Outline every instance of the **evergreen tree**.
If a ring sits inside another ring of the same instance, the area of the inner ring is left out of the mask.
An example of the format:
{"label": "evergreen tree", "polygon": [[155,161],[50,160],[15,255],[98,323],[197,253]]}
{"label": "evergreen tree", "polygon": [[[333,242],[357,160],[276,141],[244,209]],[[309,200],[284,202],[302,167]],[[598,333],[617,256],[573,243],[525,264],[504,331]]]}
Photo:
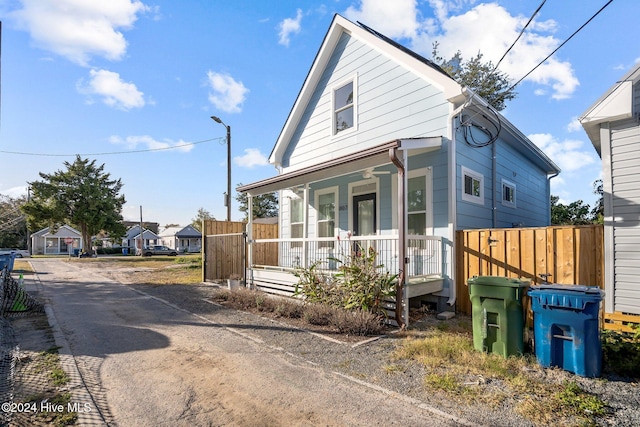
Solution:
{"label": "evergreen tree", "polygon": [[[255,196],[252,198],[253,218],[263,218],[278,217],[278,200],[277,193],[268,193]],[[236,200],[239,204],[239,211],[244,213],[244,220],[248,221],[248,197],[246,193],[237,193]]]}
{"label": "evergreen tree", "polygon": [[27,221],[31,229],[39,229],[47,226],[54,230],[65,223],[76,228],[81,232],[84,250],[92,254],[91,238],[102,231],[107,233],[114,238],[120,238],[126,231],[122,221],[121,209],[125,202],[125,197],[119,193],[123,185],[120,179],[112,180],[109,173],[104,173],[104,165],[97,166],[95,160],[83,159],[78,155],[73,163],[64,162],[65,170],[59,170],[52,174],[39,173],[42,180],[29,183],[32,190],[31,200],[23,205],[22,210],[27,217]]}

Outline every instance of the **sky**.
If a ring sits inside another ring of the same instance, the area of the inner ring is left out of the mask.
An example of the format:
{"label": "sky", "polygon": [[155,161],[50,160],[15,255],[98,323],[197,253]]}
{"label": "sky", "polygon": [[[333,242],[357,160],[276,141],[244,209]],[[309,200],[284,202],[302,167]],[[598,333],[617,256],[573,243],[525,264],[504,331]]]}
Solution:
{"label": "sky", "polygon": [[[430,59],[434,42],[438,42],[440,55],[447,58],[459,51],[466,60],[480,52],[496,65],[541,3],[545,3],[498,69],[517,82],[589,20],[609,0],[502,0],[491,2],[468,0],[328,0],[324,1],[120,0],[0,0],[0,18],[2,22],[0,96],[0,194],[16,197],[26,194],[28,183],[41,179],[39,174],[65,170],[64,162],[73,162],[77,154],[96,161],[111,177],[122,180],[126,203],[122,213],[125,220],[141,220],[166,224],[189,225],[202,207],[218,220],[226,220],[227,153],[225,125],[231,128],[232,188],[277,175],[276,169],[267,161],[335,13],[365,24]],[[562,173],[552,180],[551,192],[564,204],[579,200],[594,205],[593,182],[602,176],[600,159],[577,119],[640,59],[638,48],[640,1],[619,0],[613,2],[516,87],[518,97],[501,113],[560,166]],[[233,189],[232,220],[242,220]],[[220,117],[222,125],[209,117]]]}

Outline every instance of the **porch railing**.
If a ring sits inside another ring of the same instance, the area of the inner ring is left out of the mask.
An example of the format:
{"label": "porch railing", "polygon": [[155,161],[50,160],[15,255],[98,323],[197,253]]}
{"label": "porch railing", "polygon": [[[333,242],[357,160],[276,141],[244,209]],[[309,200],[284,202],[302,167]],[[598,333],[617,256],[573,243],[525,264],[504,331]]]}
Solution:
{"label": "porch railing", "polygon": [[[377,264],[384,266],[385,270],[393,274],[398,274],[401,263],[399,259],[398,242],[398,236],[353,236],[349,239],[321,238],[257,239],[250,243],[254,253],[271,253],[270,261],[263,257],[254,257],[252,267],[288,269],[301,268],[307,268],[314,263],[319,263],[320,268],[330,271],[337,271],[341,263],[346,261],[349,257],[361,251],[371,248],[375,251]],[[420,276],[442,276],[444,270],[443,263],[443,243],[440,236],[428,236],[410,235],[408,239],[408,244],[405,252],[408,259],[406,270],[407,277]],[[277,249],[277,257],[272,253]]]}

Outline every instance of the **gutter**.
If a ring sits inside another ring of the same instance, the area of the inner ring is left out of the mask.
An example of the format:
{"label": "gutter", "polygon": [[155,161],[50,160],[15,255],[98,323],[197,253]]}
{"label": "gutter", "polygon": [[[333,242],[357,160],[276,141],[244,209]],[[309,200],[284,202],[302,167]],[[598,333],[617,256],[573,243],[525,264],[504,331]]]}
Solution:
{"label": "gutter", "polygon": [[406,162],[406,150],[403,150],[403,159],[401,160],[398,155],[398,147],[401,143],[398,139],[396,147],[389,148],[389,158],[396,167],[398,171],[398,188],[397,195],[398,217],[397,221],[399,240],[398,244],[399,268],[399,275],[396,287],[396,304],[395,313],[396,321],[400,327],[405,327],[408,323],[409,319],[408,314],[408,301],[405,294],[406,287],[405,284],[405,269],[408,261],[406,255],[406,244],[407,244],[405,219],[406,213],[406,196],[405,192],[406,172],[405,168]]}

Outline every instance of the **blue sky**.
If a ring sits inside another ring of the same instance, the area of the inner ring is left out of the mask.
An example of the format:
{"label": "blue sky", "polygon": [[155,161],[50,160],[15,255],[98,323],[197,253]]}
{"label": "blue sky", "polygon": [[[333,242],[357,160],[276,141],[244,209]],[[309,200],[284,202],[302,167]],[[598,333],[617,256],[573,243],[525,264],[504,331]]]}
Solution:
{"label": "blue sky", "polygon": [[[27,182],[40,179],[37,172],[54,173],[78,154],[105,164],[105,171],[122,180],[126,203],[123,213],[124,219],[139,220],[141,205],[144,221],[188,225],[202,207],[221,220],[227,218],[223,198],[227,183],[225,128],[209,118],[214,114],[232,129],[232,188],[277,174],[267,160],[335,13],[364,23],[429,58],[435,40],[446,58],[460,50],[465,59],[481,52],[496,64],[541,1],[401,0],[256,1],[134,0],[4,0],[0,2],[2,26],[0,145],[0,193],[14,197],[26,193]],[[600,159],[576,119],[640,59],[637,47],[640,2],[617,0],[610,5],[550,59],[516,87],[519,95],[502,113],[564,170],[552,183],[552,193],[567,203],[580,199],[593,205],[592,182],[601,176]],[[607,0],[549,0],[510,53],[499,67],[517,81],[589,19]],[[232,220],[242,218],[233,199]]]}

